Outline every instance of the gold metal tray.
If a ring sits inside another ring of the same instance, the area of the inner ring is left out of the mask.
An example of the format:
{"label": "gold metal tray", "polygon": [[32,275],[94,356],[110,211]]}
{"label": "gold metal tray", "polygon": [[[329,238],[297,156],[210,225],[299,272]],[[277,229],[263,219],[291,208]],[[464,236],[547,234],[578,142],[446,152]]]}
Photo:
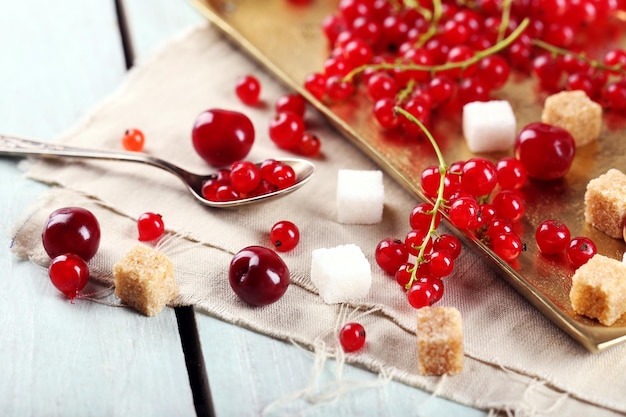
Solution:
{"label": "gold metal tray", "polygon": [[[317,0],[306,6],[293,5],[285,0],[191,0],[194,6],[234,42],[290,87],[299,92],[351,141],[408,191],[423,199],[419,185],[419,176],[424,167],[436,163],[435,155],[427,141],[408,144],[405,140],[383,134],[371,116],[371,104],[365,100],[353,100],[329,106],[314,99],[302,86],[307,74],[321,70],[329,52],[321,27],[322,18],[336,11],[337,0]],[[601,139],[578,149],[572,168],[564,180],[549,184],[530,181],[523,190],[526,200],[526,214],[522,224],[522,240],[527,243],[527,249],[513,265],[503,261],[480,241],[459,231],[459,235],[501,271],[501,275],[531,303],[559,327],[591,352],[597,352],[626,341],[626,321],[624,316],[612,326],[606,327],[593,320],[578,315],[571,309],[569,292],[574,271],[563,258],[550,258],[540,255],[534,243],[534,231],[540,222],[549,218],[557,218],[567,224],[573,236],[589,236],[596,244],[600,253],[620,260],[626,249],[626,244],[621,240],[613,239],[585,224],[583,217],[583,197],[587,182],[613,167],[626,171],[626,121],[622,118],[607,118]],[[528,123],[540,120],[542,98],[531,80],[509,82],[497,97],[510,101],[518,121],[518,129]],[[434,132],[448,163],[473,157],[462,136],[459,120],[438,121]],[[497,159],[505,154],[482,155]]]}

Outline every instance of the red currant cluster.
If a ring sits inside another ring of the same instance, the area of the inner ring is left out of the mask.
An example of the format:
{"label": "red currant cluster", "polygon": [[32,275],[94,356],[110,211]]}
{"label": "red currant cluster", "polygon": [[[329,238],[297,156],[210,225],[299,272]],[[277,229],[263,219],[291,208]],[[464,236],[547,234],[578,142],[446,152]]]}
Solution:
{"label": "red currant cluster", "polygon": [[306,131],[305,120],[306,103],[303,97],[298,94],[286,94],[279,97],[275,104],[275,114],[270,121],[269,128],[269,137],[275,143],[277,147],[305,156],[313,157],[320,153],[321,143],[317,136],[310,132]]}
{"label": "red currant cluster", "polygon": [[592,240],[586,237],[576,237],[570,240],[570,232],[568,227],[560,221],[551,219],[541,222],[536,230],[535,236],[536,242],[540,252],[545,255],[556,255],[564,253],[574,268],[578,268],[584,264],[596,254],[597,250],[596,246]]}
{"label": "red currant cluster", "polygon": [[549,92],[556,92],[562,90],[582,90],[592,99],[602,104],[605,109],[617,112],[626,113],[626,53],[625,49],[615,48],[608,50],[600,60],[589,59],[584,53],[574,54],[566,50],[549,46],[541,42],[534,43],[545,48],[547,52],[537,55],[532,62],[532,71],[539,81],[542,88]]}
{"label": "red currant cluster", "polygon": [[205,199],[212,201],[232,201],[247,197],[252,197],[270,193],[293,186],[296,181],[296,174],[291,166],[280,161],[268,159],[257,165],[249,161],[237,161],[232,164],[230,169],[220,169],[213,179],[205,181],[202,188],[202,194]]}
{"label": "red currant cluster", "polygon": [[[280,148],[306,156],[316,156],[320,151],[321,143],[316,135],[306,131],[304,119],[306,108],[306,103],[303,97],[298,94],[286,94],[279,97],[275,104],[275,114],[269,125],[269,138]],[[254,106],[259,103],[261,88],[259,80],[254,75],[246,75],[237,80],[235,91],[240,100],[246,105]]]}
{"label": "red currant cluster", "polygon": [[[624,25],[614,18],[620,4],[613,0],[579,0],[572,2],[561,0],[528,0],[509,2],[502,0],[484,0],[472,3],[441,0],[413,2],[392,2],[381,0],[340,0],[337,12],[324,20],[322,27],[332,51],[321,72],[309,74],[304,81],[305,88],[318,99],[334,101],[346,99],[356,91],[356,83],[360,83],[374,104],[372,112],[382,127],[388,129],[401,125],[414,133],[416,128],[394,112],[394,107],[401,106],[427,126],[433,112],[457,109],[467,102],[489,100],[491,91],[501,88],[507,81],[512,68],[528,73],[534,57],[544,55],[545,45],[582,51],[592,43],[597,46],[598,37],[593,34],[584,37],[580,28],[601,27],[605,33]],[[583,72],[593,79],[615,73],[621,79],[605,87],[607,106],[614,109],[624,105],[622,80],[626,72],[621,50],[613,50],[605,56],[604,63],[611,68],[603,71],[594,64],[583,65],[577,57],[568,52],[561,61],[578,68],[568,87],[579,89]],[[601,86],[594,81],[594,89]]]}

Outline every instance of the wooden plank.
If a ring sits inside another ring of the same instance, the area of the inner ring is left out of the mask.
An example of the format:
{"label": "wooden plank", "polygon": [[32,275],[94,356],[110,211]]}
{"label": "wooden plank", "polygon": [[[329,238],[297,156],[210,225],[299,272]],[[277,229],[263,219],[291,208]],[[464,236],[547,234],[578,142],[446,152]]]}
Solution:
{"label": "wooden plank", "polygon": [[[0,325],[4,330],[0,335],[0,412],[7,416],[42,415],[194,415],[194,409],[174,312],[169,308],[157,317],[148,319],[129,310],[80,301],[73,304],[62,298],[49,282],[46,271],[25,262],[17,262],[9,252],[10,230],[27,208],[46,188],[23,178],[14,161],[4,160],[0,162],[0,226],[4,250],[0,251],[0,266],[3,272],[0,282]],[[0,124],[2,131],[47,139],[56,137],[87,115],[90,108],[110,94],[125,77],[125,69],[112,0],[91,1],[69,0],[53,4],[40,0],[24,2],[4,2],[0,4],[0,47],[2,59],[0,67]]]}

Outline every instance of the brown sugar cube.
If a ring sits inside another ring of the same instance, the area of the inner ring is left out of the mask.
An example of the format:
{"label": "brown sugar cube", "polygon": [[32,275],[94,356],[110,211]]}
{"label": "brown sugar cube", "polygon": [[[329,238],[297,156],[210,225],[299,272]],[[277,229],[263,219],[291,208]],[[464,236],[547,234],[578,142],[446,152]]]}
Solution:
{"label": "brown sugar cube", "polygon": [[137,245],[128,252],[124,256],[113,268],[115,288],[115,294],[126,304],[148,316],[153,316],[159,313],[178,293],[178,288],[175,280],[173,264],[169,258],[153,249],[143,245]]}
{"label": "brown sugar cube", "polygon": [[584,145],[598,138],[601,132],[602,124],[602,107],[597,103],[591,100],[584,91],[580,90],[558,92],[546,98],[541,118],[542,122],[563,128],[569,132],[573,137],[577,147]]}
{"label": "brown sugar cube", "polygon": [[596,254],[586,263],[577,269],[572,279],[572,287],[570,293],[570,299],[573,309],[579,314],[598,319],[603,325],[610,326],[626,312],[626,265],[622,262],[602,255]]}
{"label": "brown sugar cube", "polygon": [[418,310],[417,329],[418,365],[420,374],[424,375],[439,376],[444,374],[453,375],[460,373],[463,368],[463,333],[461,315],[457,309],[452,307],[425,307]]}
{"label": "brown sugar cube", "polygon": [[623,222],[626,215],[626,175],[617,169],[611,169],[588,183],[584,197],[584,215],[585,221],[606,234],[616,239],[623,238]]}

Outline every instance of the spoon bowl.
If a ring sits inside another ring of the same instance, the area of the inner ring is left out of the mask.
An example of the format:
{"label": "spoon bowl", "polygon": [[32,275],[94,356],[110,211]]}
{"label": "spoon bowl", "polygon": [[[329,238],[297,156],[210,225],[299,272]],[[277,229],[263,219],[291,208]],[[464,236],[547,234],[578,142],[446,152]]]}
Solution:
{"label": "spoon bowl", "polygon": [[92,159],[134,162],[150,165],[166,171],[176,176],[182,181],[193,196],[201,203],[207,206],[218,208],[232,208],[265,202],[284,196],[300,188],[311,179],[315,171],[315,165],[306,160],[297,158],[284,158],[276,160],[291,166],[296,174],[296,182],[292,186],[265,194],[228,201],[214,201],[204,198],[202,194],[202,186],[208,180],[216,178],[216,173],[205,175],[192,173],[164,160],[144,153],[88,149],[45,142],[9,135],[0,134],[0,156],[30,156],[44,158],[53,158]]}

